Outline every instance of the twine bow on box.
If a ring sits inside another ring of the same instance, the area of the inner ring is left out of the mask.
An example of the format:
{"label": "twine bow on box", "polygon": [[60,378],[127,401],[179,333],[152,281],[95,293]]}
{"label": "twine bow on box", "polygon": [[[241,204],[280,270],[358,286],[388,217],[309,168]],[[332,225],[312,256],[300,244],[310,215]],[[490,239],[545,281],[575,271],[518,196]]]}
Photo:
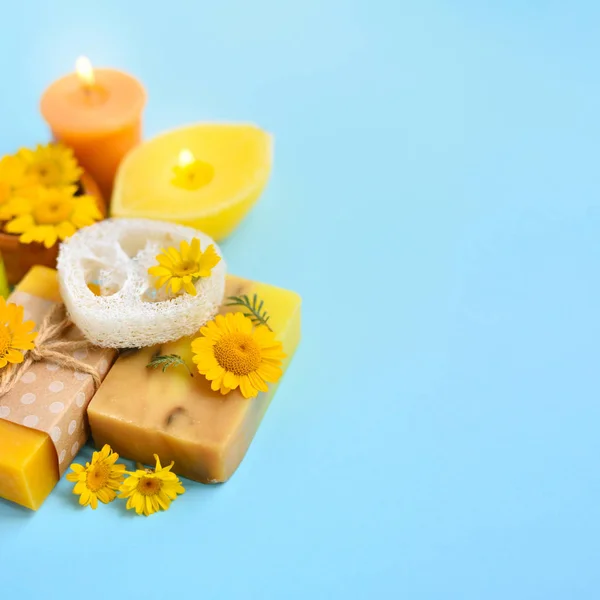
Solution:
{"label": "twine bow on box", "polygon": [[60,340],[61,336],[72,324],[66,314],[64,304],[60,303],[55,305],[45,317],[38,330],[35,348],[27,352],[22,363],[12,365],[0,371],[0,397],[11,390],[23,374],[34,362],[43,361],[49,361],[61,367],[86,373],[92,377],[94,384],[94,389],[98,388],[101,382],[101,377],[96,368],[71,356],[74,351],[85,348],[89,348],[91,344],[86,340]]}

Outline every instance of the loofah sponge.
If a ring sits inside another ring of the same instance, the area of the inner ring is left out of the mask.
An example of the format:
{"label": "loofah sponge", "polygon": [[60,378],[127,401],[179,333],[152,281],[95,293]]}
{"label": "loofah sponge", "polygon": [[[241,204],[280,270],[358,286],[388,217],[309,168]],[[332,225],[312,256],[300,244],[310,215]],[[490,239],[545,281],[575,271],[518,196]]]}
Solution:
{"label": "loofah sponge", "polygon": [[[192,228],[158,221],[141,219],[109,219],[80,230],[61,245],[57,263],[60,287],[63,300],[72,320],[92,343],[101,347],[124,348],[143,347],[175,340],[194,333],[216,315],[223,300],[226,268],[220,249],[210,237]],[[155,290],[154,278],[148,275],[148,268],[156,264],[156,257],[163,248],[174,246],[178,248],[182,240],[190,241],[195,237],[200,239],[202,251],[212,243],[222,259],[212,270],[210,277],[200,278],[196,283],[197,295],[182,294],[171,298],[164,289]],[[87,284],[95,284],[100,290],[100,295],[93,294]]]}

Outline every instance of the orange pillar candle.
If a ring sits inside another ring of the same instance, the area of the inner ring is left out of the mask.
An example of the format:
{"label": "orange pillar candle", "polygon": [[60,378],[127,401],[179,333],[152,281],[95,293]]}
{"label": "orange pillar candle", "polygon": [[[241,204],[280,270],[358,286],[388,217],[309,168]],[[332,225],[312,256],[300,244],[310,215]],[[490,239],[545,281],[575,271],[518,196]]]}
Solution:
{"label": "orange pillar candle", "polygon": [[118,166],[127,152],[140,142],[141,134],[141,118],[146,99],[145,90],[138,80],[127,74],[111,69],[93,69],[88,59],[81,57],[76,63],[76,72],[53,82],[44,93],[41,100],[41,112],[51,129],[55,139],[71,147],[82,166],[97,182],[105,198],[110,199],[113,183]]}

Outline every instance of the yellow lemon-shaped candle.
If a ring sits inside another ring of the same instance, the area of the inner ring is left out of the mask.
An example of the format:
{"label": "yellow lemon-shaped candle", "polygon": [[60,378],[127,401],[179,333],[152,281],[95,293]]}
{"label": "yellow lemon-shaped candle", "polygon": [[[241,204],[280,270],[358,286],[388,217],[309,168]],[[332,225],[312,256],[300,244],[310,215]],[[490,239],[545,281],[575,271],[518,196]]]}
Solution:
{"label": "yellow lemon-shaped candle", "polygon": [[259,197],[268,181],[272,162],[272,136],[254,125],[222,124],[195,124],[164,133],[137,147],[123,161],[117,174],[111,205],[111,216],[116,217],[136,217],[171,221],[199,229],[219,242],[234,230]]}

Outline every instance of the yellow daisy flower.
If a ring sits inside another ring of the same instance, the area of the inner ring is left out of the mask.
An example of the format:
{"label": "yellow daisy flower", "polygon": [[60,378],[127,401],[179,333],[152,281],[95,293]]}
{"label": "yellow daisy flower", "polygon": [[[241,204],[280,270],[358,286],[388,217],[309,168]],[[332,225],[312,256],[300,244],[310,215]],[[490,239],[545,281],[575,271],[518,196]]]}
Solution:
{"label": "yellow daisy flower", "polygon": [[221,258],[217,253],[212,243],[202,252],[199,238],[193,238],[190,245],[186,240],[182,241],[180,245],[180,252],[171,246],[155,257],[159,264],[148,269],[149,274],[156,277],[155,287],[158,289],[165,285],[176,295],[182,288],[191,295],[195,296],[197,292],[194,283],[199,277],[209,277],[213,268],[220,262]]}
{"label": "yellow daisy flower", "polygon": [[95,199],[90,196],[74,196],[76,189],[75,185],[63,188],[44,188],[39,186],[28,190],[13,200],[11,207],[14,218],[5,225],[5,232],[21,235],[19,239],[23,243],[39,242],[49,249],[59,240],[64,240],[74,234],[76,230],[89,225],[102,218]]}
{"label": "yellow daisy flower", "polygon": [[22,363],[24,359],[24,351],[33,349],[35,345],[34,341],[38,333],[33,330],[36,324],[32,321],[23,321],[24,315],[23,307],[12,303],[7,304],[4,298],[0,298],[0,368],[6,367],[8,363]]}
{"label": "yellow daisy flower", "polygon": [[242,312],[219,315],[200,330],[202,336],[192,341],[193,360],[196,364],[199,372],[209,380],[213,391],[219,391],[224,395],[239,387],[244,398],[256,397],[259,391],[268,392],[267,382],[276,383],[282,375],[281,364],[284,356],[281,342],[275,340],[275,334],[264,325],[255,326]]}
{"label": "yellow daisy flower", "polygon": [[121,486],[119,498],[128,498],[126,510],[134,509],[138,515],[148,516],[161,510],[166,510],[170,507],[171,501],[176,499],[177,495],[183,494],[185,490],[177,476],[170,471],[174,464],[173,462],[167,467],[162,467],[158,455],[154,454],[156,465],[155,469],[139,469],[132,473],[128,473],[128,477]]}
{"label": "yellow daisy flower", "polygon": [[71,149],[61,144],[51,143],[47,145],[38,145],[35,150],[21,149],[18,154],[26,163],[26,173],[31,182],[46,187],[62,187],[71,185],[77,182],[83,173]]}
{"label": "yellow daisy flower", "polygon": [[10,211],[7,211],[8,204],[14,195],[16,191],[25,186],[27,182],[26,177],[26,168],[25,163],[19,156],[13,155],[6,155],[0,161],[0,219],[3,220],[10,217]]}
{"label": "yellow daisy flower", "polygon": [[107,443],[100,451],[93,452],[92,463],[86,463],[85,467],[75,463],[69,467],[75,472],[67,474],[67,480],[76,483],[73,490],[74,494],[79,495],[79,504],[83,506],[91,505],[92,510],[98,507],[98,500],[105,504],[112,502],[116,497],[117,492],[125,477],[125,464],[115,464],[119,457]]}

